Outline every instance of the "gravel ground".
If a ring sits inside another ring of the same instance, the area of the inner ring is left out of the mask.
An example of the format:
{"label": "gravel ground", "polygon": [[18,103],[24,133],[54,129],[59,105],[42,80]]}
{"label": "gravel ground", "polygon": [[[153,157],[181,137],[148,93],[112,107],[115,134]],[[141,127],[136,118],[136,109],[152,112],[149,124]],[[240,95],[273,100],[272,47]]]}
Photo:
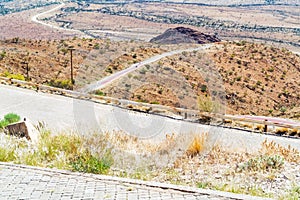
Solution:
{"label": "gravel ground", "polygon": [[[232,152],[225,151],[218,147],[214,147],[213,150],[206,152],[201,152],[195,155],[189,155],[186,153],[180,157],[172,164],[168,167],[162,169],[136,170],[133,173],[125,175],[132,178],[136,178],[174,184],[185,185],[190,186],[231,192],[248,194],[256,196],[269,197],[276,199],[300,199],[300,155],[298,151],[290,148],[285,148],[271,142],[266,141],[260,150],[255,154]],[[124,176],[124,168],[123,170],[116,169],[111,171],[111,175]]]}
{"label": "gravel ground", "polygon": [[[299,187],[300,179],[300,164],[285,161],[282,167],[278,169],[266,170],[253,170],[255,171],[247,170],[239,171],[238,163],[248,162],[246,160],[255,155],[239,155],[241,156],[227,154],[228,158],[218,158],[212,161],[212,154],[201,155],[191,158],[186,157],[181,159],[179,165],[173,168],[169,168],[166,172],[174,170],[175,177],[169,177],[162,173],[157,173],[157,176],[153,178],[153,180],[163,182],[169,182],[188,185],[191,186],[207,188],[254,195],[277,198],[282,198],[291,193],[292,188]],[[298,196],[300,199],[300,190],[299,190]]]}

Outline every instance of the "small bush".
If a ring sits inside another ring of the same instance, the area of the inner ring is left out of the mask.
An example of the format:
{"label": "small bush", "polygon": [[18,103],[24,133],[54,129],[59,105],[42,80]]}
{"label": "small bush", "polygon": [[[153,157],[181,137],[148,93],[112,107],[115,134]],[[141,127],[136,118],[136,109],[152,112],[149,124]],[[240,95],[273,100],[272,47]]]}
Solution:
{"label": "small bush", "polygon": [[276,128],[275,133],[276,134],[281,135],[289,133],[288,132],[288,128],[280,127],[281,128]]}
{"label": "small bush", "polygon": [[12,113],[8,113],[10,114],[6,114],[4,117],[4,121],[5,120],[9,123],[15,123],[19,121],[20,121],[20,116],[16,114]]}
{"label": "small bush", "polygon": [[90,173],[99,174],[103,174],[107,172],[107,171],[110,167],[112,163],[109,159],[105,158],[100,159],[92,155],[88,152],[85,153],[73,159],[70,163],[72,170],[80,172]]}
{"label": "small bush", "polygon": [[107,96],[105,95],[107,94],[102,91],[98,90],[94,93],[97,95],[102,96]]}
{"label": "small bush", "polygon": [[258,171],[263,170],[263,171],[267,170],[268,171],[273,169],[277,169],[275,170],[282,168],[284,164],[284,158],[278,155],[269,156],[267,155],[262,155],[255,158],[252,158],[248,161],[242,164],[238,165],[238,171],[242,171],[246,170],[253,171]]}
{"label": "small bush", "polygon": [[209,112],[217,112],[221,107],[219,103],[212,100],[211,99],[209,96],[203,95],[198,97],[198,106],[200,111]]}
{"label": "small bush", "polygon": [[240,76],[236,78],[236,81],[241,81],[242,77]]}
{"label": "small bush", "polygon": [[21,74],[11,74],[11,73],[7,71],[3,73],[2,76],[13,79],[20,80],[24,81],[25,79],[25,77]]}
{"label": "small bush", "polygon": [[93,48],[96,49],[100,49],[100,44],[98,43],[96,43]]}
{"label": "small bush", "polygon": [[204,188],[202,189],[207,188],[212,185],[210,184],[212,183],[207,182],[201,182],[197,183],[197,185],[198,188]]}
{"label": "small bush", "polygon": [[207,85],[203,85],[205,84],[201,85],[201,92],[207,92]]}
{"label": "small bush", "polygon": [[19,120],[20,122],[20,116],[16,114],[12,113],[9,113],[5,115],[3,120],[0,121],[0,129],[2,129],[6,127],[7,125],[18,122]]}
{"label": "small bush", "polygon": [[6,54],[5,50],[4,52],[3,50],[1,54],[0,52],[0,59],[1,61],[4,57],[5,59]]}
{"label": "small bush", "polygon": [[69,89],[70,91],[73,87],[73,85],[71,81],[71,80],[51,80],[48,84],[49,86],[56,87],[64,89]]}

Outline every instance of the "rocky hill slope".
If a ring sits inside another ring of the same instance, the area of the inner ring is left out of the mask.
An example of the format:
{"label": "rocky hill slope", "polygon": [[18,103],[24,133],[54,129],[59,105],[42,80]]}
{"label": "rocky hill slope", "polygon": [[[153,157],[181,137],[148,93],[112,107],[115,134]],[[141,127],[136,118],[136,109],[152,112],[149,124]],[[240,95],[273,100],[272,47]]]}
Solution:
{"label": "rocky hill slope", "polygon": [[175,27],[177,28],[172,28],[168,29],[162,34],[150,40],[150,42],[164,44],[169,44],[188,43],[193,43],[202,44],[216,42],[220,42],[220,40],[217,36],[213,35],[206,34],[192,29],[191,28],[179,27]]}
{"label": "rocky hill slope", "polygon": [[[194,109],[199,109],[197,99],[198,96],[212,96],[220,87],[224,87],[224,102],[227,114],[243,114],[264,115],[286,117],[296,119],[300,119],[299,111],[300,105],[300,57],[284,48],[278,48],[262,44],[250,43],[242,41],[240,42],[228,42],[216,45],[205,53],[201,52],[184,52],[180,54],[162,59],[159,62],[146,66],[142,69],[129,75],[128,77],[124,77],[114,84],[103,90],[107,95],[122,98],[127,98],[138,101],[159,104],[165,104],[170,106],[183,107]],[[216,82],[210,74],[219,76]],[[209,105],[210,98],[204,98]]]}

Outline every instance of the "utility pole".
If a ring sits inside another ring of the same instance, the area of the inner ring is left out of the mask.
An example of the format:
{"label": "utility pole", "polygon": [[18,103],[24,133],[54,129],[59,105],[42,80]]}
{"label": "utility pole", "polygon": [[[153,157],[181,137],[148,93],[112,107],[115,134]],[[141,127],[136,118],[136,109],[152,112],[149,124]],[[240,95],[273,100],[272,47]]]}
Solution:
{"label": "utility pole", "polygon": [[72,89],[74,84],[75,83],[73,75],[73,51],[76,50],[72,47],[69,47],[70,55],[71,70],[71,77]]}

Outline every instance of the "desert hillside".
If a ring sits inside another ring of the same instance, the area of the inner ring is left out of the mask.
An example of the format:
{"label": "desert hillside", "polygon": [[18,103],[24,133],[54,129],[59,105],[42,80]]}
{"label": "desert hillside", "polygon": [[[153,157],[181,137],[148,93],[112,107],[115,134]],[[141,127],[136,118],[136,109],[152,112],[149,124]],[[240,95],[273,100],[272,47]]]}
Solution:
{"label": "desert hillside", "polygon": [[109,40],[77,38],[75,37],[71,39],[51,40],[37,40],[14,38],[0,41],[0,76],[11,77],[25,80],[27,77],[27,63],[29,68],[29,80],[35,83],[48,84],[68,88],[70,84],[70,72],[71,62],[70,49],[73,49],[73,63],[75,80],[76,80],[75,86],[78,87],[100,79],[115,72],[125,68],[134,63],[145,59],[149,57],[167,51],[158,48],[154,45],[145,45],[131,41],[119,42],[112,42]]}
{"label": "desert hillside", "polygon": [[197,96],[210,96],[215,92],[210,82],[215,81],[209,75],[202,71],[207,69],[220,76],[217,81],[219,81],[215,87],[225,87],[226,112],[232,114],[243,114],[264,115],[279,116],[300,119],[299,113],[300,101],[300,57],[284,48],[277,48],[267,45],[251,43],[242,41],[240,42],[227,42],[223,44],[217,44],[205,53],[201,52],[183,52],[182,54],[169,57],[162,59],[158,62],[146,66],[142,69],[129,75],[128,77],[124,77],[114,84],[103,90],[107,95],[122,98],[128,98],[134,100],[143,102],[163,104],[171,106],[179,106],[194,109],[198,109]]}
{"label": "desert hillside", "polygon": [[[235,42],[227,43],[216,49],[210,53],[210,57],[214,62],[223,78],[224,86],[225,84],[227,102],[233,113],[264,115],[269,115],[284,116],[291,110],[300,106],[300,59],[299,55],[294,54],[284,48],[277,48],[260,44],[249,43],[241,41],[242,42]],[[300,119],[300,114],[295,113],[294,117]]]}
{"label": "desert hillside", "polygon": [[[300,101],[300,57],[284,48],[278,48],[262,44],[240,41],[215,44],[209,49],[204,51],[185,52],[165,58],[145,66],[121,78],[102,90],[99,94],[138,101],[187,108],[198,109],[198,96],[210,96],[215,92],[208,83],[212,80],[207,74],[203,73],[203,69],[210,69],[219,75],[219,86],[225,87],[226,112],[232,114],[246,114],[279,116],[300,119],[299,113]],[[193,44],[178,46],[158,45],[149,43],[127,42],[113,42],[108,40],[90,39],[81,39],[77,38],[62,40],[26,40],[16,38],[0,42],[0,72],[1,76],[11,77],[21,79],[26,79],[26,62],[29,67],[29,80],[34,82],[69,88],[70,84],[70,47],[75,48],[73,55],[73,62],[75,78],[75,87],[79,87],[100,79],[115,72],[126,68],[132,64],[177,48],[179,49],[190,48]]]}

